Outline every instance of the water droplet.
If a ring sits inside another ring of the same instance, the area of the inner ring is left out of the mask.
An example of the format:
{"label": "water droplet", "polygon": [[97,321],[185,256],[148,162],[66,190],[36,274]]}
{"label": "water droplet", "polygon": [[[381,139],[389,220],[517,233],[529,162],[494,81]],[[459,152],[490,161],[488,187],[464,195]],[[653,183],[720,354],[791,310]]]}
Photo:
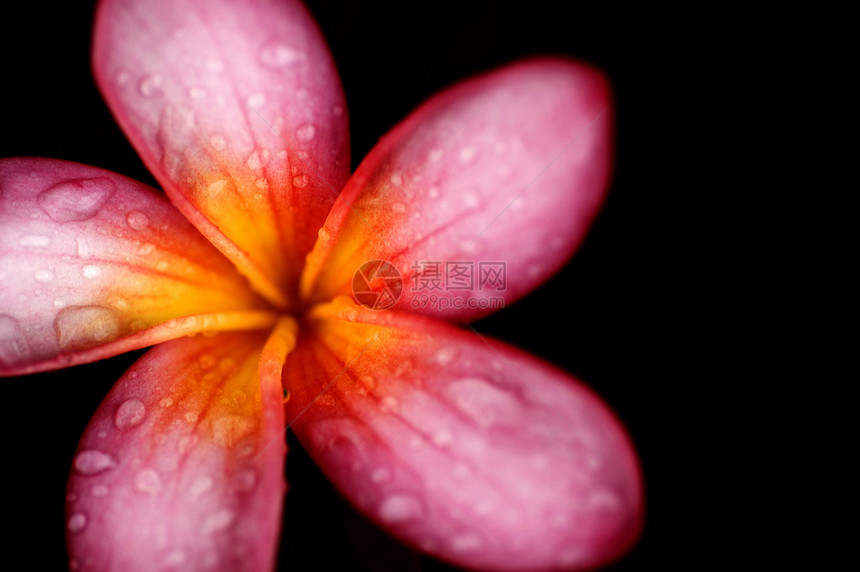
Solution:
{"label": "water droplet", "polygon": [[115,193],[115,185],[109,178],[101,177],[97,178],[68,180],[58,184],[40,193],[37,200],[41,209],[54,221],[60,223],[85,221],[95,216],[105,203]]}
{"label": "water droplet", "polygon": [[98,266],[92,265],[85,265],[81,270],[82,275],[86,278],[92,279],[97,277],[101,274],[101,270]]}
{"label": "water droplet", "polygon": [[386,498],[379,506],[378,513],[380,519],[389,524],[398,523],[416,519],[421,517],[424,511],[421,502],[416,496],[409,494],[396,494]]}
{"label": "water droplet", "polygon": [[255,423],[252,418],[236,415],[228,415],[219,418],[213,422],[212,428],[213,436],[213,440],[218,444],[227,448],[233,447],[254,429]]}
{"label": "water droplet", "polygon": [[163,408],[168,408],[172,406],[174,402],[174,400],[170,397],[165,397],[159,401],[159,405]]}
{"label": "water droplet", "polygon": [[121,323],[118,315],[114,310],[101,306],[69,306],[59,311],[54,323],[58,343],[61,349],[66,350],[77,349],[111,341],[119,336],[121,332]]}
{"label": "water droplet", "polygon": [[312,124],[305,124],[296,129],[296,138],[300,141],[305,142],[309,141],[313,139],[316,133],[316,127]]}
{"label": "water droplet", "polygon": [[391,205],[391,207],[392,211],[398,213],[405,213],[407,209],[406,205],[400,202],[396,202]]}
{"label": "water droplet", "polygon": [[336,106],[332,109],[332,113],[336,116],[342,116],[344,112],[344,108],[340,106]]}
{"label": "water droplet", "polygon": [[14,318],[6,314],[0,314],[0,364],[7,365],[13,365],[27,361],[30,355],[30,348],[26,341],[24,332],[18,321]]}
{"label": "water droplet", "polygon": [[50,238],[46,236],[36,235],[25,235],[19,238],[18,244],[26,248],[47,248],[50,244]]}
{"label": "water droplet", "polygon": [[[192,434],[184,436],[180,439],[177,446],[180,454],[186,454],[194,448],[199,441],[199,436]],[[186,420],[190,423],[195,423],[199,415],[189,412],[185,414]],[[193,417],[193,420],[188,418]]]}
{"label": "water droplet", "polygon": [[204,88],[198,87],[193,87],[188,90],[189,96],[193,99],[200,100],[206,98],[207,92]]}
{"label": "water droplet", "polygon": [[440,447],[444,447],[450,445],[454,439],[453,434],[449,431],[443,429],[435,433],[432,439],[434,444]]}
{"label": "water droplet", "polygon": [[253,151],[247,158],[245,164],[249,169],[256,170],[260,169],[262,165],[259,153],[257,151]]}
{"label": "water droplet", "polygon": [[180,566],[186,563],[187,557],[184,551],[178,549],[174,549],[166,554],[162,561],[162,566],[167,568],[171,567]]}
{"label": "water droplet", "polygon": [[162,483],[161,478],[155,470],[151,469],[143,469],[134,477],[134,486],[139,491],[148,494],[154,494],[160,491],[162,487]]}
{"label": "water droplet", "polygon": [[374,470],[370,477],[372,482],[378,484],[383,484],[391,481],[392,477],[392,473],[391,470],[385,467],[379,467]]}
{"label": "water droplet", "polygon": [[39,282],[46,283],[52,281],[54,277],[54,275],[51,271],[43,269],[35,272],[34,276],[35,280]]}
{"label": "water droplet", "polygon": [[437,187],[430,187],[428,191],[428,196],[431,198],[438,198],[439,193]]}
{"label": "water droplet", "polygon": [[235,519],[235,514],[231,511],[227,509],[221,509],[209,515],[205,520],[202,526],[202,533],[211,533],[226,529],[232,524]]}
{"label": "water droplet", "polygon": [[462,149],[458,155],[458,159],[461,164],[467,164],[473,161],[477,155],[478,151],[478,148],[474,146],[470,146]]}
{"label": "water droplet", "polygon": [[161,91],[163,80],[159,74],[149,74],[142,77],[138,85],[138,87],[140,94],[146,97],[151,97]]}
{"label": "water droplet", "polygon": [[292,183],[294,187],[301,188],[306,187],[309,181],[308,177],[304,175],[300,175],[293,178]]}
{"label": "water droplet", "polygon": [[148,243],[142,243],[138,248],[136,252],[139,256],[147,256],[151,254],[155,248],[154,244]]}
{"label": "water droplet", "polygon": [[90,249],[89,244],[86,239],[81,237],[76,238],[78,256],[83,259],[89,258],[90,253]]}
{"label": "water droplet", "polygon": [[441,349],[435,354],[434,358],[436,362],[441,365],[447,365],[453,361],[457,354],[457,350],[453,347],[448,346]]}
{"label": "water droplet", "polygon": [[263,64],[272,67],[284,67],[304,58],[303,54],[281,43],[271,43],[263,48],[260,55]]}
{"label": "water droplet", "polygon": [[454,551],[462,553],[475,551],[481,548],[483,544],[481,538],[474,533],[465,533],[453,538],[451,542],[451,547]]}
{"label": "water droplet", "polygon": [[86,527],[88,523],[88,520],[85,514],[79,512],[74,514],[70,516],[67,522],[67,527],[69,531],[74,534],[82,532]]}
{"label": "water droplet", "polygon": [[208,69],[216,72],[220,71],[224,68],[224,64],[220,59],[216,58],[210,58],[206,60],[205,64]]}
{"label": "water droplet", "polygon": [[445,152],[441,149],[433,149],[428,153],[428,158],[431,162],[435,162],[439,161],[442,157]]}
{"label": "water droplet", "polygon": [[195,480],[189,488],[189,494],[192,500],[197,500],[208,491],[212,489],[214,482],[209,476],[202,476]]}
{"label": "water droplet", "polygon": [[479,198],[475,194],[471,193],[463,193],[463,200],[467,207],[474,207],[478,206],[479,202]]}
{"label": "water droplet", "polygon": [[266,98],[263,93],[257,93],[248,97],[247,102],[248,107],[252,109],[257,109],[261,107],[265,104]]}
{"label": "water droplet", "polygon": [[390,412],[397,408],[399,404],[396,398],[389,396],[384,396],[380,401],[380,409],[385,412]]}
{"label": "water droplet", "polygon": [[109,489],[106,485],[100,484],[93,487],[91,491],[92,495],[98,498],[102,498],[106,497],[109,493]]}
{"label": "water droplet", "polygon": [[126,217],[127,223],[132,230],[140,231],[144,230],[148,225],[149,221],[147,216],[143,213],[139,211],[135,210],[128,213]]}
{"label": "water droplet", "polygon": [[221,151],[225,150],[227,146],[225,138],[221,134],[217,134],[210,137],[210,143],[215,150]]}
{"label": "water droplet", "polygon": [[115,426],[122,431],[126,431],[140,424],[144,419],[146,415],[146,410],[144,405],[139,399],[128,399],[119,406],[116,411],[114,417]]}
{"label": "water droplet", "polygon": [[236,474],[236,482],[235,486],[237,491],[242,494],[247,494],[253,491],[257,482],[257,475],[255,469],[245,469]]}
{"label": "water droplet", "polygon": [[592,511],[617,512],[621,507],[621,501],[618,495],[612,489],[605,487],[598,487],[591,493],[586,502],[588,509]]}
{"label": "water droplet", "polygon": [[240,405],[246,401],[247,396],[244,392],[240,390],[235,390],[232,395],[232,399],[235,404]]}
{"label": "water droplet", "polygon": [[465,378],[456,381],[447,386],[444,391],[445,395],[453,402],[455,406],[468,416],[482,429],[486,429],[507,419],[514,419],[517,415],[511,415],[520,409],[521,405],[516,398],[493,385],[489,382],[479,378]]}
{"label": "water droplet", "polygon": [[110,469],[116,466],[117,462],[115,458],[108,454],[97,450],[83,450],[75,458],[73,462],[74,469],[81,474],[89,476],[97,475]]}

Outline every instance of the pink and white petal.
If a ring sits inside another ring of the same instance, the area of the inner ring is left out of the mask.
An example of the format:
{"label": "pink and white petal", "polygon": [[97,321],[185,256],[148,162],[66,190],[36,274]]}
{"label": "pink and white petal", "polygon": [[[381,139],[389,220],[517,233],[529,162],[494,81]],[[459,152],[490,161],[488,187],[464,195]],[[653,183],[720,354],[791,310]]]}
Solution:
{"label": "pink and white petal", "polygon": [[98,10],[95,28],[93,63],[98,84],[117,120],[175,205],[247,276],[258,291],[280,306],[288,305],[296,287],[298,273],[335,198],[349,174],[348,120],[339,78],[321,34],[301,3],[293,0],[255,0],[247,2],[176,0],[105,0]]}
{"label": "pink and white petal", "polygon": [[311,334],[302,337],[285,365],[284,378],[292,397],[286,406],[286,420],[325,473],[356,507],[385,529],[407,543],[460,566],[485,570],[546,570],[591,568],[615,559],[635,542],[641,526],[643,506],[640,468],[629,438],[620,422],[598,396],[570,376],[511,347],[429,318],[406,313],[376,312],[341,301],[313,309],[308,322]]}
{"label": "pink and white petal", "polygon": [[45,159],[0,159],[0,375],[10,375],[55,368],[102,358],[171,338],[206,330],[261,328],[274,322],[263,300],[254,294],[243,277],[167,200],[149,187],[109,171],[69,162]]}
{"label": "pink and white petal", "polygon": [[[509,303],[533,289],[563,265],[581,241],[604,196],[610,172],[611,116],[609,88],[603,75],[586,65],[562,59],[537,59],[518,63],[460,84],[433,97],[384,137],[364,160],[333,207],[310,258],[302,282],[302,294],[314,302],[323,302],[341,294],[349,294],[353,274],[365,261],[386,260],[398,268],[404,280],[402,297],[394,308],[452,319],[475,319],[501,307],[493,299]],[[446,297],[448,306],[427,303],[431,295]]]}
{"label": "pink and white petal", "polygon": [[261,381],[258,372],[260,353],[266,339],[263,334],[229,333],[211,337],[184,338],[157,346],[135,363],[105,398],[88,426],[74,459],[67,495],[67,534],[72,570],[271,570],[275,560],[284,491],[283,469],[286,448],[283,431],[282,391],[279,382]]}

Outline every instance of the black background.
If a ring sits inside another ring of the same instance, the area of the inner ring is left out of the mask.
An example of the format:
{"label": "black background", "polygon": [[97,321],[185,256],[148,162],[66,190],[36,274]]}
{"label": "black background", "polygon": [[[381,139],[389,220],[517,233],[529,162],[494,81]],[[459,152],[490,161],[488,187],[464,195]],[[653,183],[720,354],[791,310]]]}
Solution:
{"label": "black background", "polygon": [[[594,387],[622,417],[642,458],[647,496],[647,519],[641,542],[611,570],[688,568],[711,497],[698,485],[703,474],[691,462],[693,440],[685,416],[703,368],[686,367],[696,338],[679,306],[695,318],[699,301],[687,295],[697,279],[683,270],[698,252],[679,229],[678,218],[690,219],[677,188],[691,185],[680,159],[689,143],[679,131],[697,86],[683,80],[699,62],[687,41],[660,14],[624,12],[612,5],[599,9],[534,0],[513,6],[492,2],[434,3],[421,7],[336,1],[308,3],[330,45],[340,72],[350,111],[354,166],[377,139],[426,97],[457,80],[524,56],[545,53],[564,54],[589,61],[606,71],[614,87],[617,110],[617,163],[610,197],[585,244],[562,272],[527,298],[476,324],[477,330],[513,343],[565,368]],[[89,59],[93,6],[90,2],[21,5],[17,16],[5,18],[0,57],[3,63],[0,156],[41,156],[71,160],[107,168],[157,186],[112,119],[91,78]],[[4,546],[30,546],[28,569],[63,569],[67,561],[64,544],[64,486],[77,441],[93,411],[112,384],[141,352],[55,373],[0,380],[3,395],[2,438],[6,441],[1,488],[12,501],[2,521],[17,524],[1,538]],[[413,555],[374,530],[344,504],[290,436],[285,526],[279,559],[280,569],[448,570],[443,564]]]}

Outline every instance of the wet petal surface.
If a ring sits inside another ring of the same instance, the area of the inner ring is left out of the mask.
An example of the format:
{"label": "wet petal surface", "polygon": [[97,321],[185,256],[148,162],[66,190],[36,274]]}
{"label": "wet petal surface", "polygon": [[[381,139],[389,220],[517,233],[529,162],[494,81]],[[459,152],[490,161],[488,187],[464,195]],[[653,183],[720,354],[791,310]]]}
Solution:
{"label": "wet petal surface", "polygon": [[349,173],[348,124],[339,79],[324,42],[315,24],[299,2],[261,0],[239,3],[223,1],[113,0],[102,2],[97,17],[94,44],[94,67],[99,86],[125,132],[175,204],[251,281],[262,294],[278,305],[288,306],[306,253],[312,246],[318,230]]}
{"label": "wet petal surface", "polygon": [[178,340],[159,345],[141,358],[120,380],[100,406],[83,436],[73,463],[67,498],[67,533],[72,570],[267,570],[274,564],[284,491],[283,464],[286,451],[283,430],[282,392],[279,383],[259,382],[258,367],[265,334],[232,333]]}
{"label": "wet petal surface", "polygon": [[491,299],[510,303],[537,286],[562,266],[582,239],[607,187],[610,163],[611,108],[607,83],[597,71],[578,63],[557,59],[540,59],[515,64],[454,86],[429,100],[381,140],[356,171],[326,221],[303,276],[302,293],[317,303],[350,292],[354,272],[367,261],[385,260],[397,267],[403,279],[403,293],[395,308],[451,319],[476,319],[502,306]]}
{"label": "wet petal surface", "polygon": [[174,337],[206,330],[261,328],[273,322],[265,303],[251,292],[246,280],[166,199],[151,188],[111,172],[74,163],[44,159],[4,159],[0,165],[0,371],[4,375],[55,368],[114,355]]}
{"label": "wet petal surface", "polygon": [[642,497],[640,470],[631,443],[619,421],[599,398],[573,378],[508,346],[449,325],[413,315],[369,311],[345,301],[315,308],[309,321],[312,335],[302,337],[287,361],[284,379],[292,396],[286,407],[286,420],[327,475],[360,511],[405,542],[458,565],[490,570],[542,570],[590,568],[617,557],[635,540],[641,523]]}

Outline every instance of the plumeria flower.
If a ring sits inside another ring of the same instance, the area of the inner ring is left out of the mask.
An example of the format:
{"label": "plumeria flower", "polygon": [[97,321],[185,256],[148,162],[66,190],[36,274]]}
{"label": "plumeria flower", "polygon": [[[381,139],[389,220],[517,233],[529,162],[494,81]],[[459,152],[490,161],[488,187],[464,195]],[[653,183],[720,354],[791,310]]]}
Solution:
{"label": "plumeria flower", "polygon": [[[104,169],[50,159],[0,160],[0,373],[12,376],[78,365],[154,345],[111,389],[82,437],[69,480],[66,519],[71,568],[78,570],[266,570],[274,566],[284,493],[285,427],[292,430],[334,485],[359,511],[404,543],[461,567],[491,570],[589,569],[616,558],[634,543],[642,523],[642,495],[639,463],[621,423],[597,396],[572,376],[464,325],[526,295],[563,265],[580,242],[603,197],[609,177],[611,118],[608,87],[599,72],[573,61],[549,58],[521,61],[454,86],[428,100],[383,138],[350,177],[346,104],[333,63],[313,20],[297,1],[211,2],[106,0],[97,12],[93,60],[97,82],[113,113],[165,193]],[[447,274],[449,268],[479,270],[474,274]]]}

